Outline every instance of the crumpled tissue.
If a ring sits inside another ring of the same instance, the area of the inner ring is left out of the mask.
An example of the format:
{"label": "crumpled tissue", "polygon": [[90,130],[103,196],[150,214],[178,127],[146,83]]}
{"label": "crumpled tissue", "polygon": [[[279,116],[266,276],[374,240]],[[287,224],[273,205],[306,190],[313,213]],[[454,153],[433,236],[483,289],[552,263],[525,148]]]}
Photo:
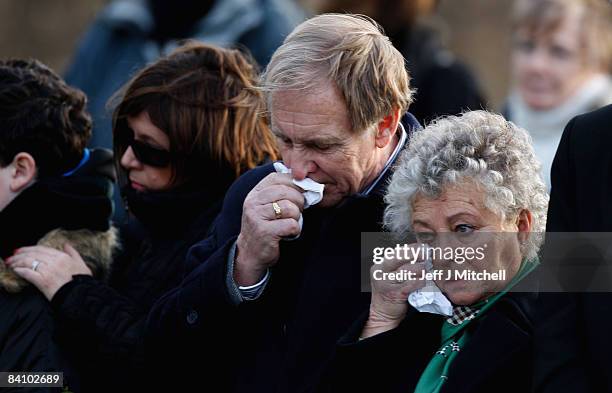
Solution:
{"label": "crumpled tissue", "polygon": [[[408,303],[420,312],[425,312],[447,316],[453,316],[453,306],[446,296],[442,293],[433,280],[427,280],[424,287],[412,292],[408,296]],[[430,258],[425,261],[425,268],[428,273],[434,268]]]}
{"label": "crumpled tissue", "polygon": [[[323,198],[324,184],[319,183],[309,178],[306,178],[302,180],[297,180],[293,179],[293,183],[304,190],[303,195],[305,199],[304,209],[308,208],[320,202]],[[282,162],[276,162],[272,164],[277,173],[291,174],[291,169],[287,168]],[[301,214],[298,222],[301,230],[303,226],[303,217]],[[299,238],[299,235],[294,237],[286,238],[286,240],[293,240]]]}

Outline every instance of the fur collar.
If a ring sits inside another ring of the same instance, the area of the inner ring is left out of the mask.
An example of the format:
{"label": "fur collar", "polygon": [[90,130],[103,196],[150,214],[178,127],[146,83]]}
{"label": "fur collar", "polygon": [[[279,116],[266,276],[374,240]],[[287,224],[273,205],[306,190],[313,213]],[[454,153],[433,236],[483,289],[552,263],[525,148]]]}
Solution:
{"label": "fur collar", "polygon": [[[53,230],[40,239],[37,244],[55,248],[61,250],[64,244],[68,242],[79,252],[88,266],[92,271],[95,278],[103,279],[107,278],[114,255],[120,246],[116,228],[112,227],[106,231],[94,231],[86,229],[74,230],[70,231],[61,229],[57,229]],[[10,293],[18,293],[29,284],[18,276],[5,265],[4,261],[0,258],[0,288]]]}

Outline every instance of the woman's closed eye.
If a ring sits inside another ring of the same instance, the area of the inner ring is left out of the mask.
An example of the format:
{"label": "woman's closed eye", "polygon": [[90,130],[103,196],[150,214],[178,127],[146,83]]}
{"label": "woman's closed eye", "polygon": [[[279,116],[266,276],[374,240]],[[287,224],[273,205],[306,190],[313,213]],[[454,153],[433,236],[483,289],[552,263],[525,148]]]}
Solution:
{"label": "woman's closed eye", "polygon": [[332,146],[330,145],[321,145],[317,144],[313,146],[315,150],[322,151],[320,152],[325,152],[330,150]]}
{"label": "woman's closed eye", "polygon": [[312,142],[308,142],[303,145],[307,148],[320,152],[327,152],[331,150],[331,149],[334,145],[333,144],[319,143]]}
{"label": "woman's closed eye", "polygon": [[162,152],[169,153],[169,151],[157,145],[152,144],[138,139],[133,140],[143,147],[147,149],[150,149],[157,152]]}

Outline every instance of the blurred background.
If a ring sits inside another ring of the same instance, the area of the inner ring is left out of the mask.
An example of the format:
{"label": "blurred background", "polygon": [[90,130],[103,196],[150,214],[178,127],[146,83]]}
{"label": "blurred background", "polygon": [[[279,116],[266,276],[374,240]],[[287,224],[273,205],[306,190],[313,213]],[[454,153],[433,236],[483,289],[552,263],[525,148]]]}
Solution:
{"label": "blurred background", "polygon": [[[439,3],[437,15],[431,18],[431,22],[440,31],[444,43],[457,57],[471,68],[477,76],[490,107],[498,109],[502,106],[509,87],[511,36],[511,27],[510,16],[513,0],[443,0]],[[96,15],[109,1],[105,0],[0,0],[0,57],[36,57],[62,73],[68,65],[79,40]],[[325,0],[304,0],[298,3],[310,12]]]}
{"label": "blurred background", "polygon": [[107,104],[109,98],[139,68],[176,48],[183,38],[195,38],[214,44],[248,49],[259,64],[264,67],[286,35],[308,15],[329,12],[347,12],[369,15],[381,25],[393,44],[406,59],[416,93],[410,112],[423,124],[443,115],[484,108],[498,112],[530,133],[546,184],[550,187],[550,169],[563,129],[572,117],[612,103],[612,0],[215,0],[0,0],[0,57],[36,57],[64,75],[67,82],[82,89],[89,96],[89,108],[95,123],[91,146],[112,146],[111,121]]}

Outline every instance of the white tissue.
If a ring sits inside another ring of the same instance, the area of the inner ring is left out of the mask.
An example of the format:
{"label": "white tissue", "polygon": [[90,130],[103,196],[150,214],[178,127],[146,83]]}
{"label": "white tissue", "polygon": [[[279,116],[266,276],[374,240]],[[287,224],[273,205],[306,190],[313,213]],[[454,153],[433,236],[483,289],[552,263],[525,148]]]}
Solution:
{"label": "white tissue", "polygon": [[[293,183],[304,190],[303,195],[305,199],[304,209],[308,208],[320,202],[323,198],[324,184],[319,183],[309,178],[306,178],[302,180],[297,180],[293,179]],[[276,162],[272,164],[277,173],[291,174],[291,169],[287,168],[282,162]],[[301,230],[303,226],[303,217],[301,213],[298,222]],[[300,236],[286,238],[285,240],[295,240]]]}
{"label": "white tissue", "polygon": [[[425,312],[449,316],[453,316],[453,307],[451,303],[432,280],[427,280],[424,287],[410,293],[408,299],[408,303],[420,312]],[[425,268],[427,272],[431,271],[433,267],[432,261],[429,259],[425,261]]]}
{"label": "white tissue", "polygon": [[[304,206],[305,209],[318,203],[322,200],[324,188],[323,184],[315,182],[315,181],[309,178],[306,178],[302,180],[297,180],[293,179],[293,183],[304,190],[305,205]],[[291,169],[287,168],[283,163],[279,162],[275,162],[273,165],[277,173],[291,174]]]}

